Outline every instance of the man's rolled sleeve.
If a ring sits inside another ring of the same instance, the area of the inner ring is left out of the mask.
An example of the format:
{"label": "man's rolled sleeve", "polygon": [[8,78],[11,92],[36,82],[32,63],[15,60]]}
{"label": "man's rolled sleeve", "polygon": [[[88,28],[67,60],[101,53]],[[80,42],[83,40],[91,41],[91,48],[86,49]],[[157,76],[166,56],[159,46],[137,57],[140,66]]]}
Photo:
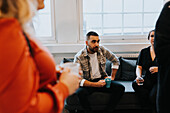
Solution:
{"label": "man's rolled sleeve", "polygon": [[80,81],[80,85],[82,88],[85,81],[85,79],[83,79]]}
{"label": "man's rolled sleeve", "polygon": [[113,65],[113,63],[111,68],[114,69],[118,69],[119,67],[119,65],[115,64],[117,65]]}

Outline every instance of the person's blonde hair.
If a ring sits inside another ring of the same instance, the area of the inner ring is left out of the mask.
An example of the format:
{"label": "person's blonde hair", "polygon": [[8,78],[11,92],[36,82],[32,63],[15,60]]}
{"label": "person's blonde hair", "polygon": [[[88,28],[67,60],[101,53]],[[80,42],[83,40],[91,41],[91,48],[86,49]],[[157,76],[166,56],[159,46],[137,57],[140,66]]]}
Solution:
{"label": "person's blonde hair", "polygon": [[19,22],[21,25],[24,31],[26,28],[27,24],[32,18],[35,14],[37,9],[37,4],[36,0],[0,0],[0,17],[3,18],[16,18]]}

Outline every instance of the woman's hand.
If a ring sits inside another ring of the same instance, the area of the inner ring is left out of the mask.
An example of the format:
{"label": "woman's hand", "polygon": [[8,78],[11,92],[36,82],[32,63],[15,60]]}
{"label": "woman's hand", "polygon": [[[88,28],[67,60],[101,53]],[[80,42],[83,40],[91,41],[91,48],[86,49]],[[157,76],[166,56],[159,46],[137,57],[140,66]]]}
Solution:
{"label": "woman's hand", "polygon": [[69,95],[73,94],[79,87],[79,83],[81,79],[81,77],[72,73],[70,73],[70,69],[66,68],[62,71],[60,78],[59,77],[59,82],[61,82],[65,84],[68,88],[69,92]]}
{"label": "woman's hand", "polygon": [[144,82],[144,79],[141,77],[136,77],[136,82],[138,85],[142,82]]}
{"label": "woman's hand", "polygon": [[158,67],[157,66],[153,66],[149,68],[149,70],[151,73],[152,74],[158,72]]}

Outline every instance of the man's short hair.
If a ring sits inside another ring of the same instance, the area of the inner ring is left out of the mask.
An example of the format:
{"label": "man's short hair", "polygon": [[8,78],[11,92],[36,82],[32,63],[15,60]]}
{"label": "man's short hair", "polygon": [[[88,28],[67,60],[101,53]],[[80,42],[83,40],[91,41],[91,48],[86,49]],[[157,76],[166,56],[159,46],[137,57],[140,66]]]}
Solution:
{"label": "man's short hair", "polygon": [[90,39],[90,36],[99,36],[96,32],[92,31],[91,31],[87,33],[86,36],[86,41]]}

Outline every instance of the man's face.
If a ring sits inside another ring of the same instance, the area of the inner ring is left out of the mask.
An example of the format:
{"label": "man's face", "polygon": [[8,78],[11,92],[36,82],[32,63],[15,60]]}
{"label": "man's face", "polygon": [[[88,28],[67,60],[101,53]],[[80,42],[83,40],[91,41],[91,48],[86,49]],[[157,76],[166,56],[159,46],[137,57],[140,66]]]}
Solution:
{"label": "man's face", "polygon": [[99,36],[90,36],[90,39],[87,41],[86,42],[88,52],[93,54],[94,53],[98,51],[99,47],[99,43],[100,41]]}

